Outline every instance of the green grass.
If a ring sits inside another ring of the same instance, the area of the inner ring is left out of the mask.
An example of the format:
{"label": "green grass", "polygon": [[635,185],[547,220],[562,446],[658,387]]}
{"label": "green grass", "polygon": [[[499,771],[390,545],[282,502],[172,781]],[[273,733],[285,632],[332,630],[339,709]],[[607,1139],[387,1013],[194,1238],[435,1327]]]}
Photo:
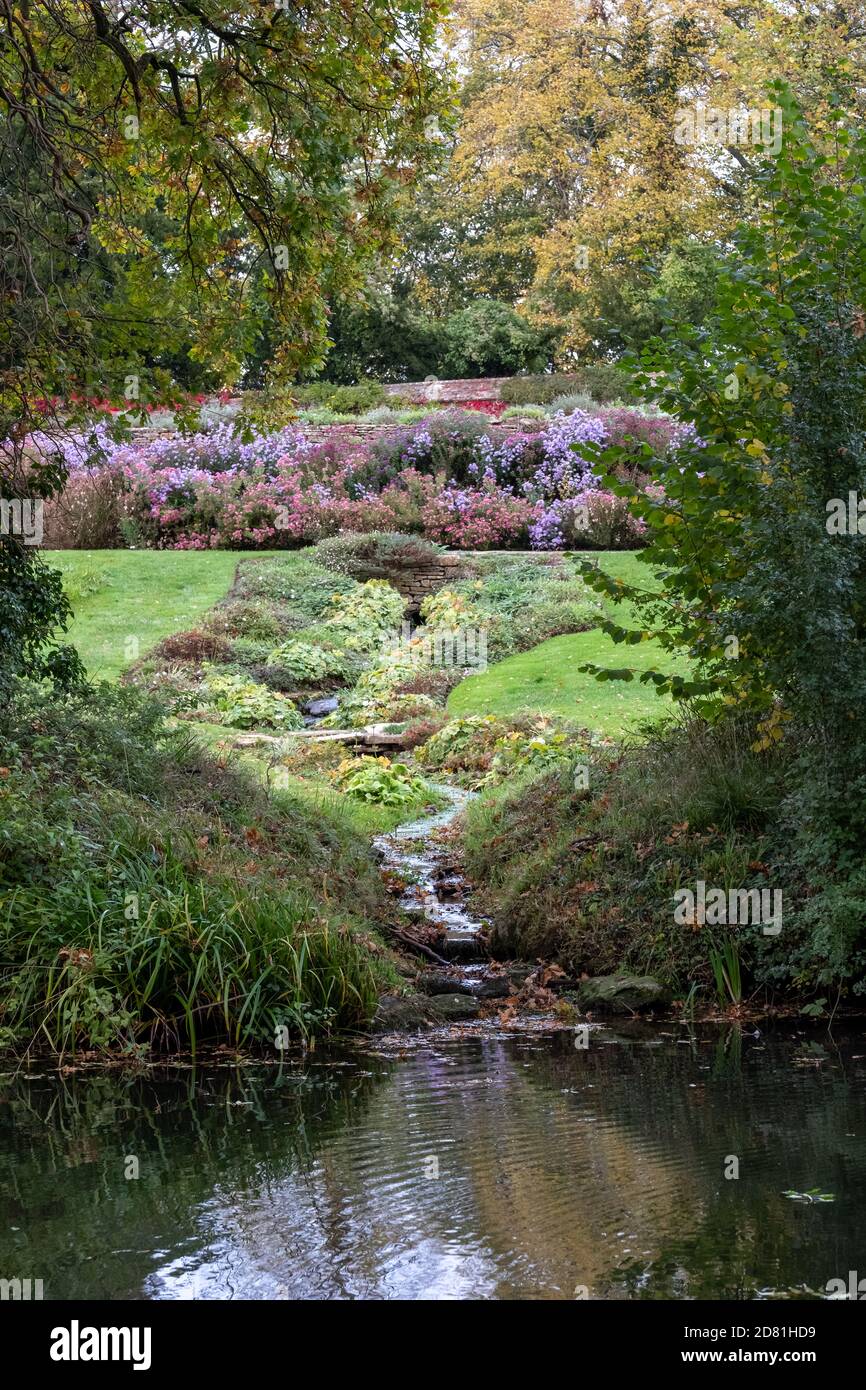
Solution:
{"label": "green grass", "polygon": [[65,638],[77,648],[90,677],[116,680],[129,664],[168,634],[190,628],[229,589],[240,556],[226,551],[191,552],[169,551],[98,550],[100,551],[46,551],[45,562],[63,573],[65,587],[73,605],[74,617]]}
{"label": "green grass", "polygon": [[[490,714],[509,717],[524,709],[564,716],[600,733],[616,737],[633,730],[638,724],[661,716],[670,708],[670,701],[658,697],[651,686],[641,685],[637,679],[630,682],[600,682],[578,668],[588,662],[619,668],[674,670],[686,671],[682,663],[678,663],[654,641],[635,647],[618,646],[598,628],[586,632],[551,638],[536,647],[492,665],[484,672],[467,678],[451,692],[447,707],[451,715]],[[600,552],[597,557],[604,570],[628,583],[648,587],[651,574],[632,552]],[[630,605],[617,605],[615,618],[628,625],[631,620]]]}

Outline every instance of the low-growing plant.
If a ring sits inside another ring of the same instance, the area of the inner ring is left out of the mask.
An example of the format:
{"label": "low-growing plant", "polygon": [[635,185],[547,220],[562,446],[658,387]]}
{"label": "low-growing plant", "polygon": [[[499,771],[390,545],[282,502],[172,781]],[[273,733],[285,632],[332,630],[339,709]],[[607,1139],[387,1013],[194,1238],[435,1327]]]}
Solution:
{"label": "low-growing plant", "polygon": [[408,568],[433,564],[441,552],[441,547],[426,538],[395,532],[352,533],[331,537],[318,543],[314,551],[317,562],[330,570],[358,576],[367,579],[377,577],[386,578]]}
{"label": "low-growing plant", "polygon": [[366,802],[389,806],[402,805],[418,801],[429,791],[424,779],[412,773],[406,765],[398,762],[393,763],[386,757],[363,756],[358,758],[349,759],[340,764],[333,775],[336,783],[345,794]]}
{"label": "low-growing plant", "polygon": [[312,684],[329,677],[341,677],[346,675],[349,669],[345,657],[339,649],[290,638],[273,649],[268,656],[268,665],[290,673],[294,681],[303,684]]}
{"label": "low-growing plant", "polygon": [[162,640],[154,649],[152,655],[157,659],[163,658],[175,662],[200,664],[204,662],[226,662],[232,658],[232,645],[224,638],[215,633],[196,630],[189,631],[172,634]]}
{"label": "low-growing plant", "polygon": [[387,636],[399,630],[405,608],[405,599],[384,580],[369,580],[347,592],[334,595],[333,602],[334,610],[325,625],[334,633],[335,641],[350,651],[370,651],[380,647]]}
{"label": "low-growing plant", "polygon": [[201,711],[218,715],[217,722],[241,729],[260,727],[297,728],[302,724],[301,716],[293,702],[281,693],[235,673],[227,672],[223,674],[206,676],[205,685],[205,705],[199,707]]}
{"label": "low-growing plant", "polygon": [[457,771],[485,771],[489,768],[496,742],[508,731],[503,722],[493,716],[468,716],[450,721],[416,750],[416,758],[425,767]]}

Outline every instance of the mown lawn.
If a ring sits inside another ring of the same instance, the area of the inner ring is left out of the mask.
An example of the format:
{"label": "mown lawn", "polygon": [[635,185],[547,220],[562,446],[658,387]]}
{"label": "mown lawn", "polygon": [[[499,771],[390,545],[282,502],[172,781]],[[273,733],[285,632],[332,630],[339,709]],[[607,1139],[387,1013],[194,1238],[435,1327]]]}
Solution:
{"label": "mown lawn", "polygon": [[240,555],[225,551],[192,552],[170,551],[99,550],[95,551],[46,551],[45,561],[62,572],[75,615],[65,638],[78,649],[90,677],[117,680],[124,668],[164,636],[189,628],[230,588]]}
{"label": "mown lawn", "polygon": [[[552,638],[536,647],[490,666],[485,672],[466,678],[450,695],[447,708],[452,715],[487,714],[510,716],[523,709],[568,717],[597,732],[617,736],[634,730],[639,723],[660,717],[670,705],[655,694],[652,686],[642,685],[637,678],[629,682],[601,682],[578,670],[586,661],[615,668],[686,670],[654,642],[629,647],[616,644],[597,628],[586,632]],[[628,583],[649,588],[651,573],[634,552],[599,552],[595,557],[606,571]],[[612,616],[629,626],[631,617],[628,605],[611,606]]]}

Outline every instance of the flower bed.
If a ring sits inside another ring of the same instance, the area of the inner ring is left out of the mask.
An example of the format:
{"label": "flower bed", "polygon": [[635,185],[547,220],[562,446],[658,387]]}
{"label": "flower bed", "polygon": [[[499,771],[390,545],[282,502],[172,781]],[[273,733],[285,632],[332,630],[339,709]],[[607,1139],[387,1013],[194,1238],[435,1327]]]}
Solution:
{"label": "flower bed", "polygon": [[[181,549],[280,549],[308,544],[332,535],[378,531],[414,534],[456,549],[638,546],[643,543],[642,529],[621,499],[600,489],[597,456],[603,447],[633,439],[663,456],[678,447],[686,432],[672,420],[628,408],[554,415],[543,429],[530,433],[510,433],[476,411],[438,411],[413,424],[385,427],[366,440],[343,434],[316,440],[296,426],[244,439],[230,423],[192,435],[166,435],[143,444],[115,443],[104,423],[62,447],[69,480],[65,495],[46,507],[46,545],[63,548],[118,544]],[[650,482],[643,457],[636,458],[635,478],[643,485]],[[32,445],[43,451],[49,446],[37,436]]]}

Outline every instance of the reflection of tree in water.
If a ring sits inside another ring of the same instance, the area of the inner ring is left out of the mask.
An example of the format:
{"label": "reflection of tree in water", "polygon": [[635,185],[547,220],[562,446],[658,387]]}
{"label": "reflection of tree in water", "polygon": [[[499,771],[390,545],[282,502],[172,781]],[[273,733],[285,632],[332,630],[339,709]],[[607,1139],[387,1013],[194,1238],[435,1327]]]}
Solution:
{"label": "reflection of tree in water", "polygon": [[[741,1297],[758,1287],[820,1286],[862,1263],[866,1178],[863,1101],[866,1064],[843,1049],[730,1034],[663,1037],[659,1027],[630,1036],[593,1032],[588,1052],[574,1049],[572,1036],[425,1046],[398,1061],[309,1067],[303,1073],[234,1069],[161,1079],[107,1075],[8,1082],[0,1131],[0,1176],[13,1201],[3,1235],[1,1276],[44,1277],[49,1296],[384,1297],[572,1297],[580,1284],[594,1297]],[[780,1195],[818,1185],[839,1199],[810,1209]],[[124,1182],[123,1163],[129,1153],[141,1158],[141,1178]],[[740,1158],[740,1180],[724,1180],[725,1157]]]}
{"label": "reflection of tree in water", "polygon": [[[864,1051],[861,1038],[840,1046],[795,1041],[790,1034],[755,1039],[732,1028],[713,1037],[704,1032],[683,1045],[662,1048],[616,1043],[618,1065],[610,1067],[601,1035],[583,1057],[599,1118],[613,1118],[645,1151],[660,1154],[663,1166],[678,1173],[681,1200],[673,1221],[660,1223],[651,1258],[624,1257],[597,1289],[599,1297],[749,1298],[759,1289],[818,1288],[855,1265],[866,1235],[866,1128],[863,1099],[864,1061],[850,1056]],[[816,1185],[845,1197],[832,1204],[798,1206],[782,1195],[787,1188],[804,1191]],[[561,1072],[562,1060],[554,1054],[531,1075],[551,1087]],[[725,1158],[733,1154],[740,1159],[739,1179],[724,1178]]]}
{"label": "reflection of tree in water", "polygon": [[[64,1078],[51,1073],[32,1080],[7,1075],[0,1084],[0,1180],[5,1218],[0,1235],[0,1276],[43,1277],[47,1297],[137,1297],[154,1267],[150,1252],[196,1237],[197,1214],[218,1189],[246,1198],[264,1192],[290,1174],[308,1171],[334,1132],[357,1123],[377,1083],[358,1068],[316,1064],[307,1070],[228,1068],[138,1074],[103,1072]],[[126,1157],[139,1159],[139,1178],[124,1178]]]}

